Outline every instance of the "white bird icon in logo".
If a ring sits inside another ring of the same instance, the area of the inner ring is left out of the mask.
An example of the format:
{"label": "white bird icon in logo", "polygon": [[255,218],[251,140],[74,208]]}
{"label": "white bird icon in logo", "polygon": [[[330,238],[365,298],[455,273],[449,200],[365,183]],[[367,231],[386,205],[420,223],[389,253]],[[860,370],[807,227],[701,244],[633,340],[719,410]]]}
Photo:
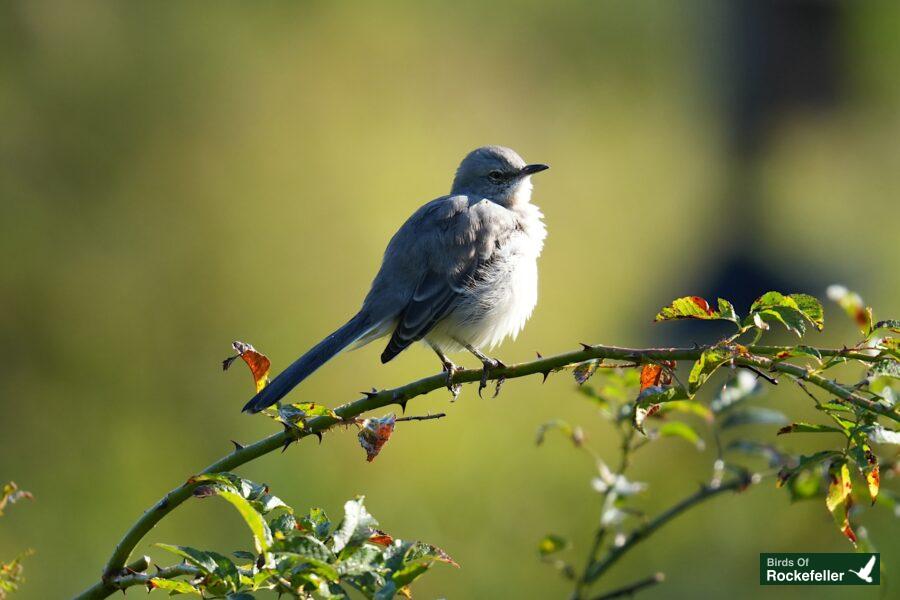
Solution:
{"label": "white bird icon in logo", "polygon": [[876,561],[876,555],[873,554],[867,563],[863,568],[858,571],[848,569],[849,572],[853,573],[859,577],[859,578],[868,583],[872,583],[873,580],[871,576],[872,571]]}

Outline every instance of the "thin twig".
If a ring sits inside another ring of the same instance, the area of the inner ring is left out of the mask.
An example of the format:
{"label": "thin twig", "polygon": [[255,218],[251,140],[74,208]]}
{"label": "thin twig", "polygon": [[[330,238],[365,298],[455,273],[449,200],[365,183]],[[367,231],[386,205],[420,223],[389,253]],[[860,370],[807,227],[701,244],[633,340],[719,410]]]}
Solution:
{"label": "thin twig", "polygon": [[637,544],[647,538],[654,532],[682,513],[696,505],[727,491],[740,491],[758,479],[748,474],[722,483],[718,486],[704,485],[696,492],[671,507],[651,520],[632,531],[621,545],[612,547],[603,559],[593,564],[586,576],[587,583],[595,581]]}
{"label": "thin twig", "polygon": [[665,576],[661,571],[653,575],[624,586],[623,587],[592,598],[592,600],[611,600],[624,597],[631,597],[636,593],[646,588],[654,586],[661,583],[665,580]]}
{"label": "thin twig", "polygon": [[750,371],[757,375],[757,377],[761,378],[773,385],[778,385],[778,380],[771,376],[763,372],[757,368],[753,366],[747,365],[739,365],[740,367]]}
{"label": "thin twig", "polygon": [[435,414],[430,414],[418,416],[408,416],[396,418],[394,422],[409,421],[424,421],[428,420],[439,419],[448,416],[444,413],[439,413]]}

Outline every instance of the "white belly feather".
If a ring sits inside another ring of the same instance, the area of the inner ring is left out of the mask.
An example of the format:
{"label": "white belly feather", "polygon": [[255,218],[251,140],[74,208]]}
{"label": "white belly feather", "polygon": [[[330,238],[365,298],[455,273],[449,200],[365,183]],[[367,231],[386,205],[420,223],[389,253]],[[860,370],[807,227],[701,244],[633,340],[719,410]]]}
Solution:
{"label": "white belly feather", "polygon": [[499,344],[507,337],[515,338],[531,315],[537,301],[537,259],[541,252],[546,232],[539,209],[530,203],[516,208],[521,214],[523,227],[497,251],[489,267],[481,273],[478,281],[452,313],[436,326],[426,337],[427,342],[446,351],[460,350],[463,344],[469,344],[479,349],[487,350]]}

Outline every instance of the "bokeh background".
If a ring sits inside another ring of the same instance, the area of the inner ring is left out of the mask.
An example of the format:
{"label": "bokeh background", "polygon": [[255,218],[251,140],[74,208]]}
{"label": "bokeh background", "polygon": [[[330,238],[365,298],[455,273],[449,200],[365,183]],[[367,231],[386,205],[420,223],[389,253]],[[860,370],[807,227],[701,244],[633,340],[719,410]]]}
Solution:
{"label": "bokeh background", "polygon": [[[631,344],[704,339],[707,332],[650,325],[657,308],[679,294],[723,294],[741,305],[768,288],[816,293],[835,281],[857,288],[883,319],[900,313],[896,225],[900,216],[900,4],[889,2],[774,1],[690,2],[409,2],[122,3],[92,0],[70,3],[29,0],[0,7],[0,341],[0,480],[14,479],[37,498],[0,521],[0,557],[33,547],[21,599],[65,598],[91,584],[123,530],[164,492],[230,449],[230,439],[249,442],[273,432],[273,423],[238,412],[252,392],[248,374],[219,368],[233,338],[251,341],[281,368],[356,311],[391,233],[418,205],[448,190],[453,170],[466,151],[485,143],[509,144],[529,160],[554,166],[534,182],[550,233],[541,263],[540,303],[525,333],[496,353],[509,363],[573,348],[580,341]],[[463,568],[436,568],[416,585],[417,598],[565,598],[571,587],[537,558],[536,543],[548,531],[569,537],[579,566],[598,512],[593,465],[558,437],[536,449],[534,428],[555,416],[583,425],[594,448],[612,458],[615,440],[565,375],[538,380],[511,380],[496,400],[479,400],[470,387],[454,405],[440,392],[410,403],[411,412],[447,411],[442,421],[402,425],[376,462],[368,464],[351,431],[256,461],[241,471],[299,507],[322,506],[336,519],[344,500],[362,492],[386,531],[427,540],[445,548]],[[673,523],[617,566],[598,591],[662,569],[669,578],[645,597],[757,597],[759,551],[848,550],[821,503],[790,505],[785,494],[766,484],[743,496],[719,498]],[[338,357],[293,393],[293,399],[336,405],[373,386],[393,386],[436,371],[431,352],[417,347],[382,367],[376,345]],[[652,484],[641,505],[655,511],[708,477],[713,455],[674,440],[657,443],[637,459],[635,476]],[[228,551],[248,544],[244,525],[222,502],[188,502],[148,536],[137,552],[160,540]],[[897,521],[883,510],[864,517],[896,591],[900,568]],[[854,340],[854,327],[830,306],[822,344]],[[811,416],[805,398],[794,390],[780,390],[768,400],[795,417]],[[876,597],[878,592],[818,587],[821,597]],[[767,598],[799,598],[805,588],[766,588]],[[774,428],[760,427],[754,436],[773,440]]]}

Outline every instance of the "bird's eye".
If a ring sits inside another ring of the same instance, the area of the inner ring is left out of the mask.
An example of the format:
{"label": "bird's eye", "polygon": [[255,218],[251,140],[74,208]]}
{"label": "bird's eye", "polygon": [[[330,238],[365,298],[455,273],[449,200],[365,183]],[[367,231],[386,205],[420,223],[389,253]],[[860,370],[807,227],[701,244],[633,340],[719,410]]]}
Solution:
{"label": "bird's eye", "polygon": [[489,172],[488,176],[490,180],[496,183],[503,181],[504,177],[502,172],[498,170],[494,170]]}

